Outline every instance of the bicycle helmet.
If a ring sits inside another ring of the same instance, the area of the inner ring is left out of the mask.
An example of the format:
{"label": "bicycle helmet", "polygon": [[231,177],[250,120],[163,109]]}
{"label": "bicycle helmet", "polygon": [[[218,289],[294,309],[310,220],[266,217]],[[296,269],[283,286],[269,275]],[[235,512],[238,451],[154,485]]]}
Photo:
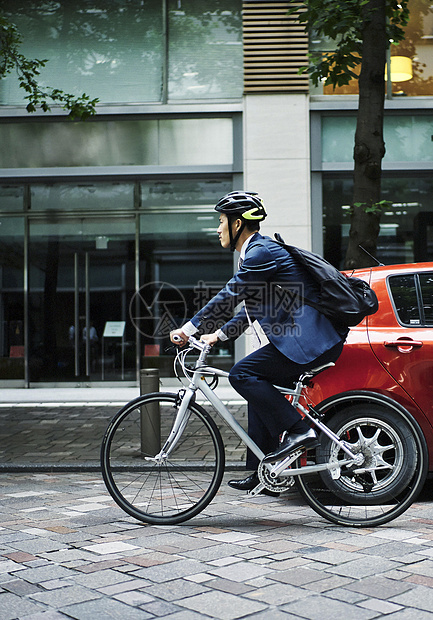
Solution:
{"label": "bicycle helmet", "polygon": [[[216,211],[224,214],[229,218],[230,249],[234,251],[237,242],[241,234],[245,227],[247,221],[263,221],[267,215],[263,202],[256,192],[233,191],[227,194],[219,200],[215,207]],[[238,218],[242,220],[242,225],[235,237],[233,237],[231,223],[233,220]]]}

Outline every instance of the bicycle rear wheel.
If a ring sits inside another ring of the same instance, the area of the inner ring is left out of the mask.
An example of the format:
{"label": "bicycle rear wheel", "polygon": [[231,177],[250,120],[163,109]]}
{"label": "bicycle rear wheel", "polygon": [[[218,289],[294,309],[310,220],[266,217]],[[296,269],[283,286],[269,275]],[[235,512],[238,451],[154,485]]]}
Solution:
{"label": "bicycle rear wheel", "polygon": [[346,442],[354,453],[362,452],[364,459],[363,466],[350,468],[343,466],[339,467],[338,462],[348,458],[327,436],[321,436],[321,444],[316,450],[309,465],[330,462],[338,466],[334,469],[296,477],[299,491],[313,510],[333,523],[358,527],[369,527],[381,525],[395,519],[408,509],[422,488],[426,478],[428,465],[427,451],[424,438],[416,423],[408,417],[389,411],[382,407],[373,405],[355,405],[340,412],[330,420],[329,426],[340,438]]}
{"label": "bicycle rear wheel", "polygon": [[[221,483],[225,463],[224,446],[217,425],[203,408],[195,404],[189,406],[189,418],[179,440],[166,459],[148,460],[158,455],[172,427],[180,402],[178,394],[152,393],[138,398],[130,402],[117,413],[107,428],[101,447],[101,463],[103,478],[109,492],[118,505],[131,516],[146,523],[167,525],[180,523],[200,513],[211,501],[217,492]],[[148,445],[152,429],[154,432],[153,447]]]}

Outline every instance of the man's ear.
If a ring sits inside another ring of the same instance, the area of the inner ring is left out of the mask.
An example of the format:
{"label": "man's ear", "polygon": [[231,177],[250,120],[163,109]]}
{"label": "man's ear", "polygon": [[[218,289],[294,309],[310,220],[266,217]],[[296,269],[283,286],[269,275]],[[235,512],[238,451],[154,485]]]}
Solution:
{"label": "man's ear", "polygon": [[236,219],[234,223],[234,227],[236,232],[241,228],[242,224],[242,220],[239,218],[237,219]]}

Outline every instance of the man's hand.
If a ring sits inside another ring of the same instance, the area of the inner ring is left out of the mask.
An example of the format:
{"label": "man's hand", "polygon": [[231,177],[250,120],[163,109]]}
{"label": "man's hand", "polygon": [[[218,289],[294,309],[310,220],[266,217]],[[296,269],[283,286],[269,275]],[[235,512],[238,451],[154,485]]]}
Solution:
{"label": "man's hand", "polygon": [[177,345],[182,347],[186,345],[188,342],[188,338],[181,329],[177,329],[170,332],[170,338],[171,342]]}
{"label": "man's hand", "polygon": [[216,332],[212,333],[214,334],[206,334],[202,335],[200,339],[210,346],[212,346],[218,342],[218,337]]}

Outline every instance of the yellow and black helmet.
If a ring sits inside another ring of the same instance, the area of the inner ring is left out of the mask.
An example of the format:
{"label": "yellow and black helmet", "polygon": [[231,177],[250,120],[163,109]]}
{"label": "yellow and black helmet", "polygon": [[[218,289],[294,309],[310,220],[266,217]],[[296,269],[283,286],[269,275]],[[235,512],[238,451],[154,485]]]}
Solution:
{"label": "yellow and black helmet", "polygon": [[[248,222],[259,222],[265,219],[267,215],[262,199],[255,192],[233,191],[222,197],[216,205],[215,210],[226,215],[229,221],[230,249],[234,251],[241,234]],[[231,224],[234,220],[239,218],[243,223],[234,237]]]}
{"label": "yellow and black helmet", "polygon": [[224,214],[241,218],[248,221],[260,221],[264,220],[267,214],[263,204],[263,201],[256,192],[233,191],[221,198],[215,206],[215,210]]}

